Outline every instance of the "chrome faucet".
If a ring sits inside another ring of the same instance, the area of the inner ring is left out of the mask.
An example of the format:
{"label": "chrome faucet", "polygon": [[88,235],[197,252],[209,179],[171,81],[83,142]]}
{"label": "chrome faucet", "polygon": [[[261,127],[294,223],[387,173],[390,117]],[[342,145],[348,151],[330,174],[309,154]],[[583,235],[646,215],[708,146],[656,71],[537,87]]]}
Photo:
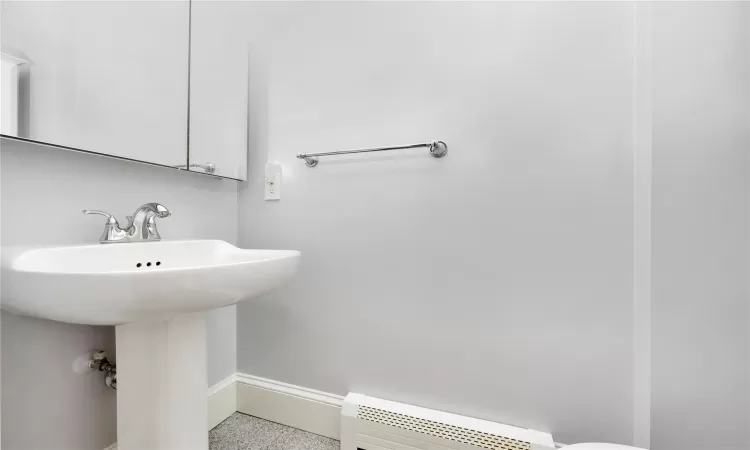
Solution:
{"label": "chrome faucet", "polygon": [[94,210],[83,210],[84,214],[104,215],[107,219],[104,230],[99,242],[103,244],[116,243],[158,241],[161,239],[156,226],[156,219],[167,217],[171,214],[169,210],[161,204],[155,203],[147,203],[137,209],[132,216],[127,216],[128,224],[124,229],[120,228],[118,221],[114,216],[104,211]]}

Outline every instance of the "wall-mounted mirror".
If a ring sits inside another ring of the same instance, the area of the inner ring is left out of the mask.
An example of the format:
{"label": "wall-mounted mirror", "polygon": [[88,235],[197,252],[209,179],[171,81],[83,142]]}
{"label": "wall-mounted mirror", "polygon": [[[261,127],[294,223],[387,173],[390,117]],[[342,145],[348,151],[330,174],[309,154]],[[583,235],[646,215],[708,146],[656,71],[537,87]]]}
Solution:
{"label": "wall-mounted mirror", "polygon": [[[0,131],[3,137],[29,140],[73,150],[90,152],[242,180],[246,178],[246,117],[247,93],[239,93],[242,119],[236,120],[235,105],[210,101],[210,79],[201,75],[200,64],[216,66],[215,62],[202,58],[192,64],[198,75],[194,81],[190,82],[191,4],[189,0],[149,2],[137,1],[98,2],[74,1],[36,2],[11,0],[0,3],[1,24]],[[193,45],[203,49],[201,42],[193,38]],[[191,89],[196,95],[196,101],[190,101]],[[189,124],[188,112],[195,114]]]}
{"label": "wall-mounted mirror", "polygon": [[243,35],[232,34],[233,28],[228,29],[221,24],[227,20],[224,7],[217,2],[195,1],[192,3],[191,24],[190,159],[192,164],[204,164],[210,162],[216,165],[216,171],[230,178],[245,179],[248,142],[248,55],[247,40]]}

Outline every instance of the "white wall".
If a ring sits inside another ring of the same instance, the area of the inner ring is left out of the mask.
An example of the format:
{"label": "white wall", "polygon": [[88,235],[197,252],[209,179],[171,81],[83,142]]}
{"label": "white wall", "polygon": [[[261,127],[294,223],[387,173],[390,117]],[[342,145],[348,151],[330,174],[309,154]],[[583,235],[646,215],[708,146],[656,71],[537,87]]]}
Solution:
{"label": "white wall", "polygon": [[[237,190],[235,181],[218,180],[195,174],[3,140],[0,167],[3,245],[24,244],[47,245],[97,243],[104,223],[97,218],[80,214],[83,208],[102,209],[115,213],[121,221],[143,203],[155,201],[165,204],[172,212],[172,216],[159,222],[160,234],[166,239],[213,238],[236,242]],[[115,394],[104,387],[102,375],[80,376],[72,374],[72,364],[75,357],[99,347],[114,352],[114,329],[110,327],[87,327],[19,317],[2,312],[2,449],[7,450],[55,449],[60,450],[99,450],[116,441]],[[232,332],[236,323],[234,306],[209,314],[209,385],[236,371],[235,337]]]}
{"label": "white wall", "polygon": [[669,2],[654,4],[653,65],[653,230],[652,449],[657,450],[750,449],[750,276],[750,3],[677,3]]}
{"label": "white wall", "polygon": [[[195,8],[194,14],[211,15],[227,53],[215,55],[231,74],[250,48],[250,182],[241,189],[239,242],[243,247],[294,248],[303,252],[301,271],[289,287],[238,307],[238,368],[244,372],[340,394],[350,390],[552,431],[559,442],[602,440],[625,443],[632,442],[632,70],[634,46],[633,5],[616,3],[263,3],[226,3]],[[443,139],[451,147],[447,157],[438,161],[419,151],[322,159],[314,170],[293,157],[299,153]],[[275,158],[285,167],[281,202],[263,203],[261,179],[264,161]]]}

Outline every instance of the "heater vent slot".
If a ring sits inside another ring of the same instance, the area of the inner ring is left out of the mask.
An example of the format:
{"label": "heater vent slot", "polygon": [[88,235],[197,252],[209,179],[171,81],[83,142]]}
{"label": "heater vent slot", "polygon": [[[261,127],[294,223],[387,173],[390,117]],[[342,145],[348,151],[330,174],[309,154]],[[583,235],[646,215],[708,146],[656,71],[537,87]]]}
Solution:
{"label": "heater vent slot", "polygon": [[437,422],[370,407],[359,405],[357,412],[358,419],[364,420],[415,432],[491,450],[531,450],[531,443],[519,440]]}

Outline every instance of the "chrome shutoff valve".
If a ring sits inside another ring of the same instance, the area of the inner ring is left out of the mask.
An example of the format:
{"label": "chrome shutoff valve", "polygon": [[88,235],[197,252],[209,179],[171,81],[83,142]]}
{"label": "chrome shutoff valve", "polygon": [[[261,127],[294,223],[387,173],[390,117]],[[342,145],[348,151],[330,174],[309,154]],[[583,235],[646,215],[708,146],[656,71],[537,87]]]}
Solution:
{"label": "chrome shutoff valve", "polygon": [[116,389],[116,366],[108,361],[106,352],[100,350],[92,353],[92,358],[89,362],[88,365],[91,369],[105,372],[105,384],[112,389]]}

